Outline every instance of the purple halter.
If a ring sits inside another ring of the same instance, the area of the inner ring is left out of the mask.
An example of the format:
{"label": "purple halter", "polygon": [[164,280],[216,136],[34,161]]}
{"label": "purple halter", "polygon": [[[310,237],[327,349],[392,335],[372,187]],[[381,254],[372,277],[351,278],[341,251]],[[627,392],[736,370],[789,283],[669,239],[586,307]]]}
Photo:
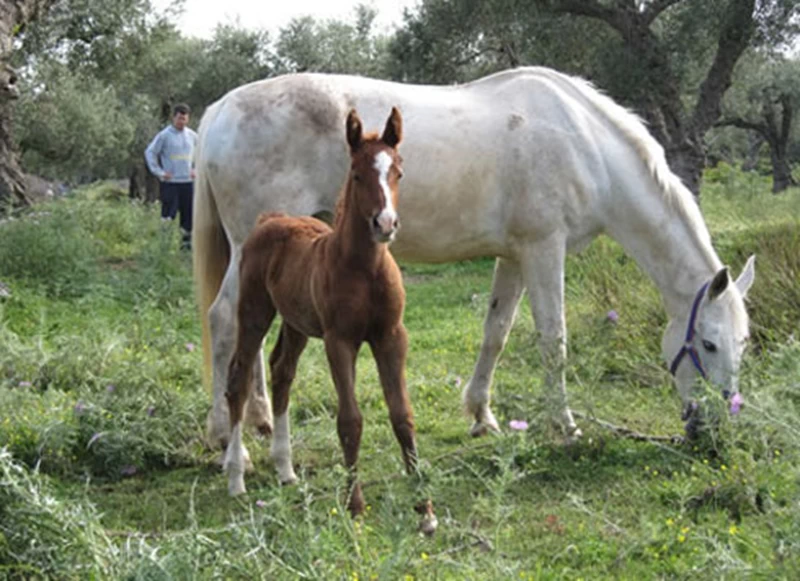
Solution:
{"label": "purple halter", "polygon": [[701,288],[697,294],[693,303],[684,344],[672,362],[670,369],[670,373],[674,376],[684,356],[688,354],[695,367],[703,379],[707,379],[705,371],[702,365],[698,351],[693,344],[693,340],[695,332],[695,323],[700,303],[710,283],[706,282]]}

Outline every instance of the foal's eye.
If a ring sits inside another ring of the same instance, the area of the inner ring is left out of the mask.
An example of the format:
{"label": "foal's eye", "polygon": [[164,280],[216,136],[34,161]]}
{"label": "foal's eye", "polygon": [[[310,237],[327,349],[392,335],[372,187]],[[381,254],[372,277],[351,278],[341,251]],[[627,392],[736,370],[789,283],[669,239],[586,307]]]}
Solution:
{"label": "foal's eye", "polygon": [[704,349],[710,353],[715,353],[717,350],[717,346],[713,343],[709,341],[705,340],[702,341],[702,342]]}

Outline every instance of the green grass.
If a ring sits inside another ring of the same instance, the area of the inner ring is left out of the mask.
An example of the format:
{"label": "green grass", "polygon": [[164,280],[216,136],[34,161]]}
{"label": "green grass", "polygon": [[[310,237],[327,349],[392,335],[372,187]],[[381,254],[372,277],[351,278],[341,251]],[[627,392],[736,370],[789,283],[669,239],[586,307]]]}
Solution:
{"label": "green grass", "polygon": [[[773,197],[764,183],[731,172],[708,183],[702,204],[720,255],[737,273],[750,253],[757,253],[757,277],[750,306],[755,343],[745,362],[741,382],[747,405],[739,417],[722,420],[716,439],[701,448],[631,441],[583,420],[584,439],[567,448],[549,425],[532,321],[525,301],[496,373],[493,401],[500,422],[525,418],[532,428],[481,440],[469,439],[459,395],[478,354],[493,262],[485,260],[442,266],[405,265],[410,352],[407,371],[423,465],[423,483],[402,477],[402,465],[368,349],[359,356],[357,392],[366,423],[359,466],[369,510],[355,521],[345,514],[346,479],[335,429],[335,396],[320,342],[312,342],[301,360],[291,406],[295,463],[302,481],[295,487],[279,487],[263,440],[248,435],[246,442],[256,463],[245,498],[229,499],[226,479],[202,441],[209,396],[201,387],[200,331],[192,296],[190,257],[178,250],[177,228],[162,229],[155,209],[131,204],[106,186],[94,187],[0,225],[0,278],[14,293],[0,307],[0,579],[430,579],[793,578],[800,564],[800,415],[800,344],[795,337],[800,321],[800,190]],[[658,352],[665,317],[656,289],[615,243],[603,238],[568,263],[569,391],[573,408],[654,435],[681,433],[680,404]],[[419,535],[413,506],[425,493],[432,496],[441,525],[432,539]],[[621,315],[616,326],[605,319],[610,308]]]}

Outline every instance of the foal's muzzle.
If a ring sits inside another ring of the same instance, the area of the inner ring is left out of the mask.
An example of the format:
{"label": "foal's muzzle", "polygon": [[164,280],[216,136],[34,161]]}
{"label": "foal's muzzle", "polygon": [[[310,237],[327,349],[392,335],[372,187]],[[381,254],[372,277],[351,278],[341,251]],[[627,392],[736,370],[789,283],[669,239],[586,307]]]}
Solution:
{"label": "foal's muzzle", "polygon": [[372,223],[373,233],[377,242],[387,243],[392,241],[399,227],[399,219],[395,213],[382,212],[374,217],[373,218]]}

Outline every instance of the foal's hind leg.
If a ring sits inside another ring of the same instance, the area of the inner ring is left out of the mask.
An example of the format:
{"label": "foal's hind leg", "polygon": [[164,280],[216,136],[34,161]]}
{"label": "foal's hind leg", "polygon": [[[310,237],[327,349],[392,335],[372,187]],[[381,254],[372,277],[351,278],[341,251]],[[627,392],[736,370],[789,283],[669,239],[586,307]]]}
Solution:
{"label": "foal's hind leg", "polygon": [[377,366],[385,400],[389,409],[390,420],[396,437],[400,444],[407,472],[411,474],[415,472],[417,467],[417,451],[416,447],[413,414],[406,386],[405,373],[405,368],[408,345],[407,332],[401,324],[379,339],[370,343]]}
{"label": "foal's hind leg", "polygon": [[480,353],[472,377],[463,392],[463,400],[466,411],[474,417],[475,421],[470,431],[473,436],[481,436],[490,431],[500,431],[497,422],[489,406],[490,398],[490,391],[493,375],[498,358],[504,347],[515,318],[523,286],[521,271],[518,263],[508,259],[498,258],[496,262],[493,285],[489,306],[484,325],[484,335]]}
{"label": "foal's hind leg", "polygon": [[231,495],[237,495],[245,492],[244,477],[247,453],[242,442],[242,422],[245,405],[249,395],[255,359],[260,355],[262,342],[276,314],[276,310],[271,300],[255,277],[253,281],[243,281],[237,311],[237,319],[238,327],[236,345],[228,370],[226,397],[228,404],[230,416],[231,437],[225,456],[224,467],[229,477],[229,491]]}
{"label": "foal's hind leg", "polygon": [[556,412],[555,419],[570,439],[581,437],[581,432],[576,425],[567,401],[565,376],[566,354],[566,327],[564,305],[564,263],[566,255],[566,243],[560,235],[551,237],[527,246],[522,253],[522,265],[527,286],[545,372],[545,385],[551,410]]}
{"label": "foal's hind leg", "polygon": [[272,402],[275,416],[274,431],[271,447],[271,456],[275,464],[281,484],[292,484],[298,479],[293,469],[290,437],[290,424],[288,411],[289,395],[292,383],[295,376],[298,360],[308,341],[307,337],[291,327],[284,321],[281,327],[278,341],[270,356]]}

